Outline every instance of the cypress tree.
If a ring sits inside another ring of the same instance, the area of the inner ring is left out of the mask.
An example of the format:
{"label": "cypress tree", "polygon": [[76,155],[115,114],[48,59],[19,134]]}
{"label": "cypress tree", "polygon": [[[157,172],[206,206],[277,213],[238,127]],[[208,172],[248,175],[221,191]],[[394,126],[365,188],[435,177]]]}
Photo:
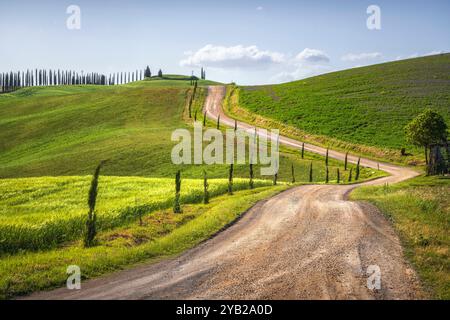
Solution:
{"label": "cypress tree", "polygon": [[220,115],[219,113],[217,120],[217,129],[220,129]]}
{"label": "cypress tree", "polygon": [[182,212],[180,203],[180,199],[181,181],[181,172],[179,169],[176,174],[175,181],[175,194],[174,205],[173,209],[174,213],[180,213]]}
{"label": "cypress tree", "polygon": [[237,131],[237,121],[235,118],[234,131]]}
{"label": "cypress tree", "polygon": [[313,182],[313,167],[312,160],[310,164],[309,177],[309,182]]}
{"label": "cypress tree", "polygon": [[96,216],[95,209],[98,191],[98,181],[100,173],[101,168],[106,161],[101,161],[97,167],[95,171],[92,179],[90,188],[88,196],[88,203],[89,209],[88,218],[86,222],[86,230],[84,238],[84,247],[91,247],[94,243],[96,232]]}
{"label": "cypress tree", "polygon": [[355,180],[358,180],[359,179],[360,171],[360,162],[361,158],[359,158],[357,164],[356,169]]}
{"label": "cypress tree", "polygon": [[253,179],[254,178],[253,165],[254,164],[250,163],[249,168],[249,185],[250,189],[253,189],[254,188],[254,184]]}
{"label": "cypress tree", "polygon": [[203,127],[207,126],[206,125],[206,112],[205,110],[203,117]]}
{"label": "cypress tree", "polygon": [[341,183],[340,182],[340,171],[338,167],[337,169],[337,184]]}
{"label": "cypress tree", "polygon": [[210,203],[209,202],[209,190],[208,192],[209,185],[207,179],[207,175],[206,170],[203,170],[204,177],[203,181],[204,189],[203,203],[206,204]]}
{"label": "cypress tree", "polygon": [[229,170],[228,181],[228,194],[231,195],[233,194],[233,164],[230,164]]}
{"label": "cypress tree", "polygon": [[276,186],[277,184],[278,175],[278,171],[274,174],[273,181],[273,185]]}
{"label": "cypress tree", "polygon": [[325,162],[326,166],[328,166],[329,158],[329,151],[328,147],[326,151],[326,155]]}
{"label": "cypress tree", "polygon": [[301,158],[304,159],[305,144],[303,141],[302,145],[301,154]]}
{"label": "cypress tree", "polygon": [[158,73],[158,77],[162,78],[163,77],[163,73],[161,69],[159,69]]}
{"label": "cypress tree", "polygon": [[352,168],[350,168],[349,176],[348,181],[349,182],[353,181],[352,180]]}
{"label": "cypress tree", "polygon": [[197,110],[195,110],[194,117],[194,121],[197,122]]}
{"label": "cypress tree", "polygon": [[296,181],[295,178],[294,166],[292,162],[291,167],[292,181],[293,185]]}
{"label": "cypress tree", "polygon": [[346,152],[345,157],[344,166],[344,170],[347,171],[348,161],[348,152]]}
{"label": "cypress tree", "polygon": [[325,181],[327,185],[329,182],[329,169],[327,165],[326,167],[326,178]]}

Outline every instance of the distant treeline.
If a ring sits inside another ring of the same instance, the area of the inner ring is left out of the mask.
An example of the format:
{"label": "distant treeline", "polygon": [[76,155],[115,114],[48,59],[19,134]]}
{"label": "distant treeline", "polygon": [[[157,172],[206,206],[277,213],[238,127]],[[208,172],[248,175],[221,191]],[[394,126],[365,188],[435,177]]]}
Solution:
{"label": "distant treeline", "polygon": [[[111,73],[107,75],[96,73],[88,73],[63,70],[51,70],[37,69],[24,71],[0,73],[0,92],[10,92],[24,87],[43,86],[70,85],[119,85],[141,80],[152,76],[151,69],[147,66],[144,70],[138,70],[131,72],[123,72]],[[205,79],[205,72],[202,67],[201,74],[201,78]],[[158,72],[158,77],[164,77],[161,68]]]}
{"label": "distant treeline", "polygon": [[79,73],[74,71],[56,70],[40,70],[36,69],[32,70],[4,73],[0,73],[0,88],[1,92],[10,92],[24,87],[43,86],[70,85],[117,85],[142,80],[144,76],[144,71],[137,70],[133,72],[118,72],[107,75],[96,73]]}

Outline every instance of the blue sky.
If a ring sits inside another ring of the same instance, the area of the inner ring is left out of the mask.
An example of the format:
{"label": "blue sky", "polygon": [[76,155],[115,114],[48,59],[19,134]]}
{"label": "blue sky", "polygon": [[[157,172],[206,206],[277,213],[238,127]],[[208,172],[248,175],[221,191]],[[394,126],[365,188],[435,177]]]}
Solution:
{"label": "blue sky", "polygon": [[[21,70],[29,68],[55,68],[103,72],[129,71],[143,68],[148,64],[154,72],[161,67],[164,72],[190,74],[192,70],[198,75],[200,66],[206,67],[208,78],[226,82],[234,81],[243,84],[259,84],[288,81],[330,71],[436,53],[450,51],[450,1],[381,1],[377,0],[303,1],[270,1],[266,0],[226,1],[201,0],[183,1],[140,1],[136,0],[122,1],[65,0],[45,1],[1,0],[0,5],[0,71]],[[69,30],[66,26],[67,15],[66,10],[69,5],[78,5],[81,10],[81,30]],[[377,5],[381,11],[381,30],[369,30],[365,24],[369,15],[366,11],[369,5]]]}

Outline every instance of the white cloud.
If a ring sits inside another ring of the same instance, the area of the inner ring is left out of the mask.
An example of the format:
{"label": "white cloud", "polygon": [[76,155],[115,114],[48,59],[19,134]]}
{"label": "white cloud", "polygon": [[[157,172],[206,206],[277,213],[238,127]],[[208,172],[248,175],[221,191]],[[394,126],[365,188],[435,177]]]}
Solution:
{"label": "white cloud", "polygon": [[262,11],[264,8],[261,6],[259,6],[255,9],[258,11]]}
{"label": "white cloud", "polygon": [[208,44],[194,53],[190,53],[187,58],[180,61],[180,66],[194,67],[228,68],[258,68],[267,67],[274,64],[278,64],[284,62],[284,55],[277,52],[265,51],[259,50],[257,46],[246,46],[239,45],[227,47]]}
{"label": "white cloud", "polygon": [[345,55],[340,60],[353,62],[356,61],[361,61],[366,60],[364,61],[370,60],[377,59],[382,57],[382,54],[378,52],[373,52],[369,53],[356,53],[358,54],[353,53],[349,53]]}
{"label": "white cloud", "polygon": [[330,60],[326,53],[320,50],[316,49],[305,48],[303,51],[298,54],[295,58],[296,62],[311,63],[328,63]]}

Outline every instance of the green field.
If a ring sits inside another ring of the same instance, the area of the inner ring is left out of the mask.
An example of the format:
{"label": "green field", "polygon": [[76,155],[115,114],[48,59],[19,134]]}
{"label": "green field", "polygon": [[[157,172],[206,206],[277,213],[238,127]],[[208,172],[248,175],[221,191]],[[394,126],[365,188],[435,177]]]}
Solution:
{"label": "green field", "polygon": [[66,269],[70,265],[78,265],[82,271],[83,280],[132,266],[142,261],[153,262],[179,254],[207,239],[237,218],[258,201],[274,195],[286,189],[287,184],[236,192],[233,196],[226,195],[213,198],[209,204],[184,205],[182,214],[174,214],[171,209],[154,211],[143,217],[142,225],[136,222],[126,224],[113,230],[100,232],[97,238],[97,245],[90,248],[84,248],[80,242],[69,243],[62,247],[39,252],[23,252],[0,259],[0,299],[10,298],[35,291],[64,286],[67,279]]}
{"label": "green field", "polygon": [[450,178],[440,177],[420,177],[395,185],[372,187],[362,187],[355,190],[351,195],[351,199],[368,201],[380,208],[400,235],[407,258],[411,261],[429,292],[430,297],[440,299],[450,299],[450,199]]}
{"label": "green field", "polygon": [[[450,54],[433,56],[406,60],[335,72],[298,81],[278,85],[246,86],[236,88],[233,93],[238,96],[233,116],[263,125],[282,127],[285,133],[318,144],[348,150],[376,158],[406,163],[417,163],[423,160],[423,150],[406,143],[403,127],[424,109],[429,107],[438,112],[450,122]],[[403,146],[412,156],[400,157],[400,150]],[[258,119],[254,114],[261,115],[265,119]],[[264,122],[270,118],[276,122]]]}
{"label": "green field", "polygon": [[[68,241],[80,238],[84,231],[87,212],[87,195],[89,190],[91,177],[49,177],[4,179],[0,180],[0,253],[13,253],[22,250],[34,250],[47,249]],[[117,177],[102,176],[99,181],[100,187],[97,202],[97,226],[99,230],[105,230],[122,225],[130,221],[138,220],[139,215],[144,215],[159,209],[171,208],[174,200],[174,179],[163,178]],[[203,197],[203,179],[184,179],[182,182],[181,199],[182,204],[202,202]],[[210,196],[214,197],[227,192],[228,183],[226,179],[209,180],[209,188]],[[248,179],[233,179],[233,190],[249,189]],[[271,185],[269,180],[254,180],[255,188]]]}

